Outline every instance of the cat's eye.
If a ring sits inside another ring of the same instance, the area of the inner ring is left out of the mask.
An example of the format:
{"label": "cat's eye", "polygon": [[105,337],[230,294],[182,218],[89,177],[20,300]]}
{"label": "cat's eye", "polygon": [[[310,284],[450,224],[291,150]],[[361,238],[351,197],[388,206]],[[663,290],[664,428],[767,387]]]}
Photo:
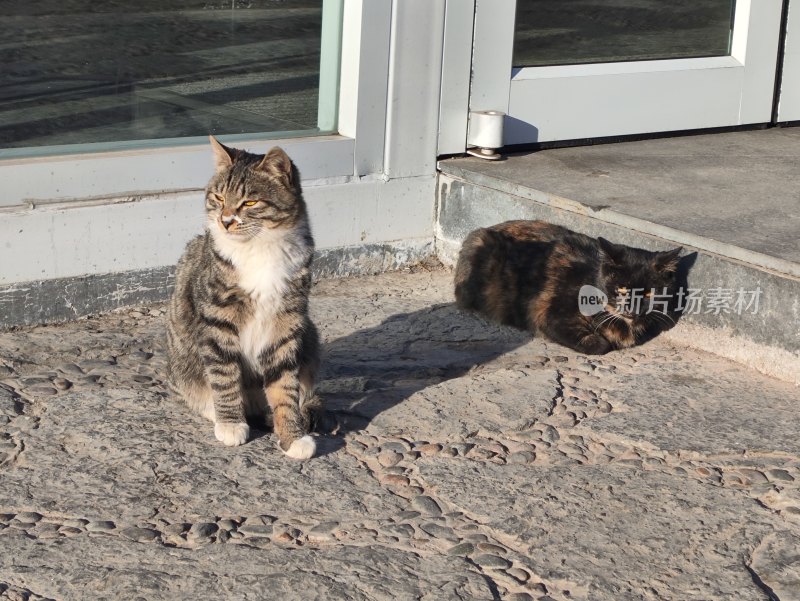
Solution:
{"label": "cat's eye", "polygon": [[210,196],[213,200],[222,204],[224,204],[225,200],[221,195],[215,193],[211,193]]}
{"label": "cat's eye", "polygon": [[259,201],[251,200],[249,201],[245,201],[243,204],[243,206],[250,207],[254,206],[259,203],[257,202]]}

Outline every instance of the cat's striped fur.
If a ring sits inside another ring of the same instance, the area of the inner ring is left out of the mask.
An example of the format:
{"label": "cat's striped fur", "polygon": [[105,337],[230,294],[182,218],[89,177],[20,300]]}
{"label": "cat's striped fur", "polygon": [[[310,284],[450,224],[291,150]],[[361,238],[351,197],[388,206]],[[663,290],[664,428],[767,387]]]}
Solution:
{"label": "cat's striped fur", "polygon": [[214,422],[216,439],[229,446],[244,444],[249,436],[248,419],[269,422],[270,416],[282,450],[289,456],[302,459],[314,456],[315,441],[308,433],[321,404],[312,389],[319,362],[318,333],[308,314],[308,295],[311,282],[310,267],[314,246],[297,170],[285,152],[276,146],[265,157],[226,147],[211,137],[217,168],[206,189],[207,226],[205,233],[190,242],[177,267],[175,291],[168,309],[169,376],[172,389],[192,408]]}

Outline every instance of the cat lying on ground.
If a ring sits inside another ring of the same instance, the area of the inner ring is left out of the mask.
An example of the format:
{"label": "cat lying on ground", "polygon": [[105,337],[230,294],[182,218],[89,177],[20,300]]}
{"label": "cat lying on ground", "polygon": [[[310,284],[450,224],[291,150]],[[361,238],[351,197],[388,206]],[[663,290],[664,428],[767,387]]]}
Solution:
{"label": "cat lying on ground", "polygon": [[682,248],[661,252],[653,252],[612,243],[602,238],[595,239],[546,222],[519,220],[472,231],[463,242],[455,273],[455,296],[459,308],[476,312],[496,322],[542,334],[552,340],[577,351],[589,354],[601,354],[643,343],[674,324],[677,317],[678,265]]}

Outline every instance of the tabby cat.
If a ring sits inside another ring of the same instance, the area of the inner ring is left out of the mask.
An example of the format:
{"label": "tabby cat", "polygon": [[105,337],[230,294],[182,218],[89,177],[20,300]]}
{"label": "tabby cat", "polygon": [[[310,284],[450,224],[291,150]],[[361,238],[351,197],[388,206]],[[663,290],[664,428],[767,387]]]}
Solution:
{"label": "tabby cat", "polygon": [[[455,273],[455,297],[460,308],[477,312],[499,323],[541,333],[553,341],[586,354],[599,354],[640,344],[674,325],[678,312],[676,307],[677,273],[681,248],[663,252],[655,252],[614,244],[602,238],[595,239],[546,222],[521,220],[507,222],[470,232],[462,245]],[[580,304],[588,296],[587,289],[594,294],[588,297],[597,304],[593,312]]]}
{"label": "tabby cat", "polygon": [[276,146],[264,156],[226,147],[211,137],[217,170],[206,188],[207,231],[190,241],[177,267],[176,288],[168,309],[168,365],[171,387],[189,406],[213,422],[216,439],[229,446],[241,445],[249,439],[250,421],[269,422],[269,410],[281,450],[291,457],[303,460],[314,455],[316,444],[308,434],[313,419],[322,406],[312,390],[319,363],[319,335],[308,314],[308,297],[311,280],[310,267],[314,246],[297,170],[285,152]]}

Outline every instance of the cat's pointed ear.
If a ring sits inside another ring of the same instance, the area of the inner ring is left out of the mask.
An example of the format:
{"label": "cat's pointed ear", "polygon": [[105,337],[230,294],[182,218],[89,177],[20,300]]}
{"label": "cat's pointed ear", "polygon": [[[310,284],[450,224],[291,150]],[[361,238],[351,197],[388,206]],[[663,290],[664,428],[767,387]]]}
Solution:
{"label": "cat's pointed ear", "polygon": [[656,269],[663,272],[676,272],[680,261],[680,255],[683,250],[683,247],[679,247],[674,249],[657,253],[654,262]]}
{"label": "cat's pointed ear", "polygon": [[276,146],[269,151],[258,166],[258,168],[272,176],[282,180],[287,187],[292,187],[294,184],[293,165],[291,160],[282,148]]}
{"label": "cat's pointed ear", "polygon": [[221,171],[231,166],[234,158],[234,153],[233,149],[227,147],[221,143],[211,134],[209,137],[211,143],[212,149],[214,152],[215,163],[217,171]]}
{"label": "cat's pointed ear", "polygon": [[625,248],[621,246],[613,243],[601,237],[597,237],[598,243],[603,254],[608,261],[612,263],[619,264],[624,263]]}

